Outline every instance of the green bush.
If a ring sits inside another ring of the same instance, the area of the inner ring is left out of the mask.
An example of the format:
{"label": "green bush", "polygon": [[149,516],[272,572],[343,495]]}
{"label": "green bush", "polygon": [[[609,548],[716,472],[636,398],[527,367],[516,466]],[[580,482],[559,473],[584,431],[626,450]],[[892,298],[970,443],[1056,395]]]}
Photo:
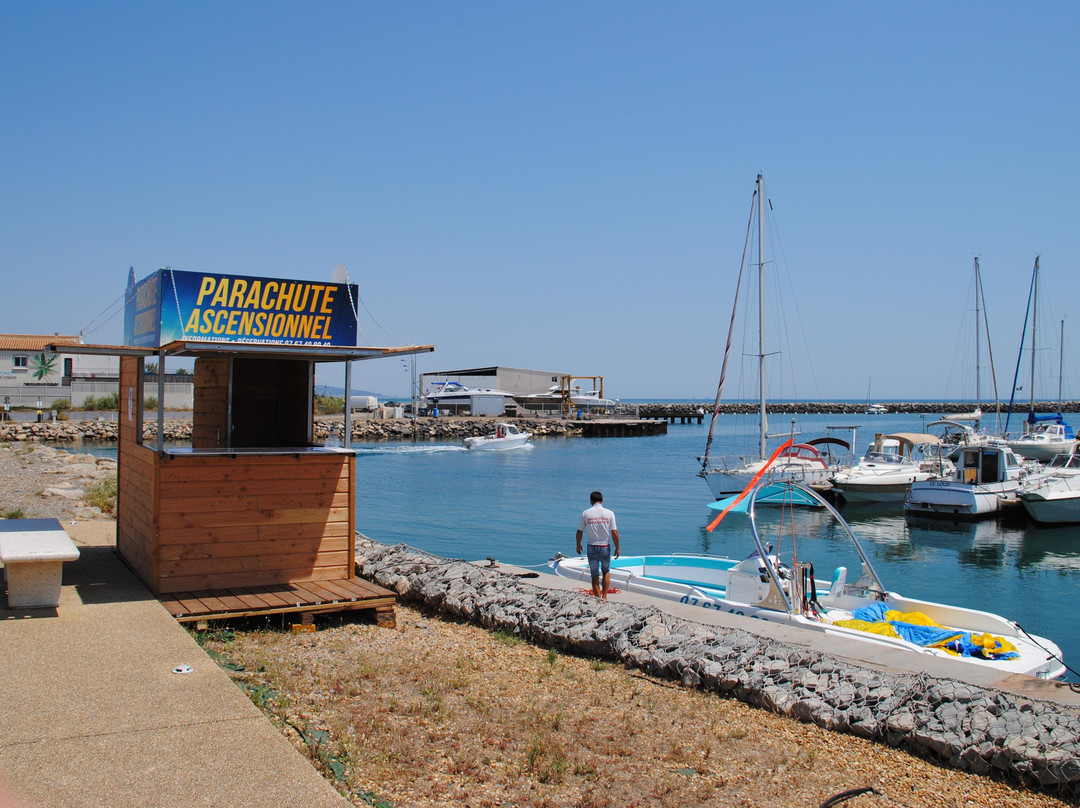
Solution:
{"label": "green bush", "polygon": [[98,507],[103,513],[110,514],[115,513],[117,501],[117,480],[114,476],[97,482],[87,487],[84,496],[84,500],[87,504]]}
{"label": "green bush", "polygon": [[148,409],[153,410],[157,409],[158,405],[158,401],[156,397],[151,396],[144,399],[144,409]]}
{"label": "green bush", "polygon": [[109,394],[96,399],[94,409],[100,411],[113,411],[118,409],[119,402],[118,395],[114,393],[115,394]]}
{"label": "green bush", "polygon": [[72,405],[70,401],[66,399],[58,399],[51,404],[50,409],[56,410],[58,412],[63,412],[71,409]]}
{"label": "green bush", "polygon": [[342,413],[344,409],[344,397],[338,397],[319,394],[315,395],[315,408],[317,413],[322,414],[335,414]]}

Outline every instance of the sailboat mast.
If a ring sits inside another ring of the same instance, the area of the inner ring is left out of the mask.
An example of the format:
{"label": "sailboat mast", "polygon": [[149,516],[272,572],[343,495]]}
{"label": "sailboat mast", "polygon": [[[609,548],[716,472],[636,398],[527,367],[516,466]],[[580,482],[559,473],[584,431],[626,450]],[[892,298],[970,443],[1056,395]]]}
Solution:
{"label": "sailboat mast", "polygon": [[[980,382],[981,378],[980,355],[980,308],[981,274],[977,255],[974,259],[975,279],[975,300],[976,304],[975,315],[975,357],[976,361],[975,368],[976,376],[975,381],[976,411],[981,411],[981,395]],[[977,431],[980,427],[977,420],[974,426]]]}
{"label": "sailboat mast", "polygon": [[1062,390],[1063,368],[1064,325],[1065,321],[1063,317],[1060,323],[1059,350],[1059,375],[1058,398],[1058,411],[1062,412]]}
{"label": "sailboat mast", "polygon": [[1032,315],[1031,347],[1030,400],[1029,412],[1034,412],[1035,396],[1035,375],[1036,353],[1036,338],[1038,303],[1038,290],[1039,256],[1036,256],[1033,274],[1033,292]]}
{"label": "sailboat mast", "polygon": [[764,268],[764,235],[763,231],[764,215],[764,201],[763,178],[759,173],[756,179],[758,201],[758,239],[759,301],[759,354],[758,358],[759,370],[759,459],[766,459],[766,444],[767,422],[766,418],[765,345],[765,306],[764,299],[765,291]]}

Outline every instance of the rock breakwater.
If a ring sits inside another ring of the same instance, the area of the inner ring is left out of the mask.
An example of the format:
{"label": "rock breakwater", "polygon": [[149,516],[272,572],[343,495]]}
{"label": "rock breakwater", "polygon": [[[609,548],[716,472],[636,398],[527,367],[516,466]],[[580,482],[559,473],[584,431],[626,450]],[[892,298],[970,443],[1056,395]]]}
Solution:
{"label": "rock breakwater", "polygon": [[[408,440],[413,438],[431,441],[460,441],[466,437],[487,434],[494,431],[494,420],[490,418],[472,418],[443,417],[410,419],[354,419],[351,425],[352,441]],[[43,442],[47,443],[112,442],[117,441],[117,423],[113,421],[72,421],[50,422],[0,422],[0,442]],[[581,435],[581,422],[546,419],[515,418],[511,420],[537,437],[552,436],[572,437]],[[188,419],[171,419],[164,422],[164,438],[167,443],[191,441],[192,422]],[[312,427],[315,443],[322,443],[330,434],[332,428],[343,429],[343,416],[319,416]],[[157,436],[157,422],[144,423],[144,441],[154,441]]]}
{"label": "rock breakwater", "polygon": [[401,598],[492,629],[502,629],[549,647],[623,662],[655,675],[711,690],[795,719],[911,751],[965,772],[1008,777],[1029,787],[1071,797],[1080,796],[1080,709],[930,676],[873,670],[825,654],[787,645],[737,629],[723,629],[677,618],[655,609],[614,602],[599,602],[579,593],[533,586],[512,575],[428,554],[403,545],[384,545],[359,535],[356,555],[359,574],[397,592]]}
{"label": "rock breakwater", "polygon": [[[771,414],[808,414],[865,415],[867,404],[854,402],[775,402],[767,404],[767,411]],[[971,402],[880,402],[890,414],[922,414],[945,415],[972,412],[976,406]],[[711,415],[713,404],[661,403],[621,405],[635,410],[642,418],[679,417],[701,410],[706,416]],[[719,412],[723,414],[753,414],[758,412],[759,405],[755,402],[734,402],[720,404]],[[1036,402],[1035,411],[1042,413],[1056,412],[1073,413],[1080,412],[1080,401],[1062,402],[1060,410],[1056,403]],[[1027,414],[1027,403],[1014,408],[1014,419],[1018,417],[1022,420]],[[993,407],[983,406],[984,418],[993,414]]]}

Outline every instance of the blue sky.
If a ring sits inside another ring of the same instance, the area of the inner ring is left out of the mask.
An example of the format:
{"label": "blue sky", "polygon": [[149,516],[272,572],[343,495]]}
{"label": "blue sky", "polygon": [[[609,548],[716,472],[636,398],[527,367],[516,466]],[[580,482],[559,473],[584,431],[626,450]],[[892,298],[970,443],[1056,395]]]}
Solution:
{"label": "blue sky", "polygon": [[[437,350],[417,361],[419,371],[499,364],[605,377],[605,393],[616,398],[711,398],[715,390],[755,175],[761,170],[775,210],[803,353],[785,395],[809,398],[964,398],[957,347],[974,256],[980,255],[999,381],[1012,376],[1034,256],[1042,255],[1042,354],[1053,374],[1041,394],[1055,397],[1059,324],[1074,300],[1078,241],[1078,5],[1067,3],[606,2],[36,3],[17,0],[0,5],[0,222],[4,333],[75,333],[93,323],[87,342],[119,342],[123,318],[95,323],[122,293],[129,265],[139,278],[158,268],[326,280],[340,262],[360,288],[362,343],[380,345],[435,343]],[[397,359],[357,364],[354,386],[391,394],[407,392],[409,376]],[[1079,322],[1066,318],[1064,395],[1080,398],[1074,358]]]}

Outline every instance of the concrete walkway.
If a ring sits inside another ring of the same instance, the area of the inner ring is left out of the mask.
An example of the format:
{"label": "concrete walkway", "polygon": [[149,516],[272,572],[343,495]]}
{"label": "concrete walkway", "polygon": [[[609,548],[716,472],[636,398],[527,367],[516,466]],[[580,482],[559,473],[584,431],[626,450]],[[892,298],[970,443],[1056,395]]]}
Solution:
{"label": "concrete walkway", "polygon": [[[0,808],[42,808],[190,806],[295,806],[337,808],[349,805],[214,663],[121,562],[115,551],[115,522],[86,522],[63,525],[81,549],[80,560],[65,564],[61,602],[57,609],[0,610]],[[191,674],[172,673],[180,664],[193,667]]]}

